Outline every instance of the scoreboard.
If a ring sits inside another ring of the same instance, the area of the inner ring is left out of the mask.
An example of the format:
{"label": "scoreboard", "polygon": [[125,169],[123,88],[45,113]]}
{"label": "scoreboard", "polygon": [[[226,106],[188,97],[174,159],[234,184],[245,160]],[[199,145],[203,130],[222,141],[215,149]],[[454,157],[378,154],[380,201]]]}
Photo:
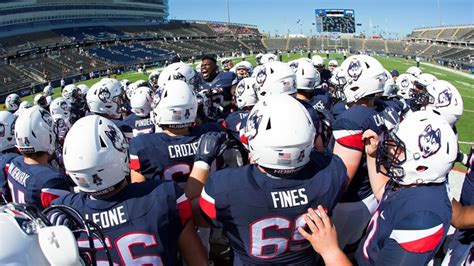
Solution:
{"label": "scoreboard", "polygon": [[353,9],[315,9],[316,23],[316,30],[319,32],[327,32],[350,33],[355,33],[356,26],[355,19],[355,14]]}

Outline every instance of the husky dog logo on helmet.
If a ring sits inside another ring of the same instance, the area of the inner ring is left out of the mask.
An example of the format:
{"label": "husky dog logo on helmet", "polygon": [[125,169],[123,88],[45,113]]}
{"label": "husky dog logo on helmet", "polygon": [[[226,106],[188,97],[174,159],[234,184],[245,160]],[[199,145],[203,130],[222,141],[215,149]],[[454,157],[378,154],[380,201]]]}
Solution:
{"label": "husky dog logo on helmet", "polygon": [[409,80],[406,78],[404,78],[401,82],[401,87],[406,88],[409,86]]}
{"label": "husky dog logo on helmet", "polygon": [[355,60],[350,62],[347,72],[350,77],[356,82],[362,73],[362,66],[360,61],[359,60]]}
{"label": "husky dog logo on helmet", "polygon": [[428,125],[424,130],[422,134],[419,137],[419,147],[422,153],[422,158],[427,158],[437,153],[441,146],[441,134],[440,129],[433,130],[432,126]]}
{"label": "husky dog logo on helmet", "polygon": [[64,101],[63,100],[60,104],[60,108],[65,111],[67,111],[68,107],[67,109],[68,106],[66,102]]}
{"label": "husky dog logo on helmet", "polygon": [[237,95],[240,96],[245,92],[245,85],[246,87],[245,81],[241,81],[238,85],[236,89]]}
{"label": "husky dog logo on helmet", "polygon": [[296,73],[298,68],[298,64],[299,66],[298,62],[293,62],[290,64],[290,69],[291,67],[292,71]]}
{"label": "husky dog logo on helmet", "polygon": [[263,84],[265,81],[267,77],[266,72],[266,71],[265,67],[262,67],[259,71],[256,76],[256,80],[258,84],[263,85]]}
{"label": "husky dog logo on helmet", "polygon": [[450,105],[452,100],[452,94],[449,89],[445,89],[445,90],[441,92],[438,96],[438,107],[445,107]]}
{"label": "husky dog logo on helmet", "polygon": [[46,124],[51,127],[53,122],[52,118],[50,114],[50,113],[43,109],[39,109],[39,111],[43,120]]}
{"label": "husky dog logo on helmet", "polygon": [[109,125],[108,124],[109,131],[105,131],[106,136],[110,139],[116,149],[121,152],[124,152],[125,148],[125,141],[121,133],[117,132],[115,128],[113,126]]}
{"label": "husky dog logo on helmet", "polygon": [[186,82],[186,77],[179,72],[175,72],[173,75],[173,79],[176,80],[181,80],[185,82]]}
{"label": "husky dog logo on helmet", "polygon": [[246,123],[246,135],[248,140],[250,140],[254,138],[257,134],[258,132],[258,128],[263,116],[264,115],[259,114],[259,111],[257,110],[249,116]]}
{"label": "husky dog logo on helmet", "polygon": [[106,103],[110,98],[111,94],[108,89],[107,87],[101,87],[98,94],[98,98],[103,102]]}

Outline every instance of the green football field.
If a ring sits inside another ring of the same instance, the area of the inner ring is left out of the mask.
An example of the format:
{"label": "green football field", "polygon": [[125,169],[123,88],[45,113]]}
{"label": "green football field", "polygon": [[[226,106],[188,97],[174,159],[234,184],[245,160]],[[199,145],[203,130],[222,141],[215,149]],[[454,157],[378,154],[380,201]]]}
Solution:
{"label": "green football field", "polygon": [[[462,117],[457,124],[460,146],[461,150],[465,152],[469,150],[470,145],[474,144],[474,131],[469,125],[474,123],[474,80],[470,78],[454,73],[422,64],[421,68],[423,72],[434,74],[439,79],[446,80],[453,84],[459,91],[463,97],[464,107],[464,112]],[[416,65],[415,60],[407,60],[402,58],[386,57],[376,57],[384,66],[388,70],[396,69],[401,73],[405,72],[408,67]],[[140,79],[147,79],[147,75],[135,72],[128,72],[116,77],[119,79],[127,79],[133,82]],[[289,61],[307,55],[306,54],[283,54],[283,61]],[[339,64],[343,61],[343,56],[339,54],[331,54],[329,58],[338,60]],[[88,80],[88,81],[77,83],[80,84],[82,83],[90,86],[98,80]],[[255,65],[255,58],[252,57],[245,58]],[[32,102],[34,96],[28,96],[23,99]],[[60,91],[57,87],[54,94],[56,97],[60,95]],[[238,57],[235,62],[242,61]],[[327,55],[321,55],[324,57]]]}

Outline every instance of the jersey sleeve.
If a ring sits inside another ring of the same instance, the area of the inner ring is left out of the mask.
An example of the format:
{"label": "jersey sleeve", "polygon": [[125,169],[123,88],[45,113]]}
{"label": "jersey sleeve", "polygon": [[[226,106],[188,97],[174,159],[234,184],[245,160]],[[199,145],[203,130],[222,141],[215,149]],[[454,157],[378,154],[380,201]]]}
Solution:
{"label": "jersey sleeve", "polygon": [[41,189],[40,196],[41,203],[44,209],[51,205],[52,201],[60,197],[68,194],[72,192],[71,191],[69,185],[67,181],[67,178],[61,175],[59,175],[55,177],[50,179],[45,183]]}
{"label": "jersey sleeve", "polygon": [[192,209],[190,201],[186,196],[184,192],[177,184],[173,182],[176,196],[176,206],[181,223],[184,226],[192,217]]}
{"label": "jersey sleeve", "polygon": [[441,218],[435,213],[427,211],[419,211],[401,219],[391,232],[389,237],[385,242],[383,248],[378,256],[379,260],[376,264],[385,265],[424,265],[432,258],[443,242],[447,232]]}
{"label": "jersey sleeve", "polygon": [[226,202],[225,191],[223,191],[223,187],[219,185],[223,183],[218,182],[220,178],[220,172],[217,172],[211,176],[202,191],[199,202],[200,208],[202,213],[204,217],[211,225],[215,227],[219,227],[220,225],[219,219],[222,213],[226,208]]}
{"label": "jersey sleeve", "polygon": [[139,142],[140,144],[139,138],[135,138],[131,140],[129,145],[130,161],[130,169],[135,171],[137,172],[141,172],[141,170],[139,158],[138,154],[139,152]]}

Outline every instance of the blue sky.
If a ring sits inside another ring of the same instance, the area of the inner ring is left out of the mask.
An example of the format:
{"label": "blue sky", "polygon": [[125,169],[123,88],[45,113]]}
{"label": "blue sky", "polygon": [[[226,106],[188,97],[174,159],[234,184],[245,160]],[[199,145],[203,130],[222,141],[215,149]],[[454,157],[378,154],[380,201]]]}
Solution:
{"label": "blue sky", "polygon": [[[272,34],[285,34],[288,30],[292,33],[300,33],[301,27],[297,22],[300,18],[304,34],[314,33],[315,29],[313,25],[314,19],[314,10],[320,8],[344,8],[355,9],[356,23],[361,23],[362,27],[357,27],[358,32],[385,32],[393,36],[399,35],[404,36],[416,27],[442,25],[465,24],[474,24],[474,0],[378,0],[283,0],[169,0],[170,12],[170,19],[189,19],[204,20],[227,21],[227,1],[229,2],[231,22],[245,23],[257,25],[259,29]],[[372,28],[369,27],[372,20]]]}

